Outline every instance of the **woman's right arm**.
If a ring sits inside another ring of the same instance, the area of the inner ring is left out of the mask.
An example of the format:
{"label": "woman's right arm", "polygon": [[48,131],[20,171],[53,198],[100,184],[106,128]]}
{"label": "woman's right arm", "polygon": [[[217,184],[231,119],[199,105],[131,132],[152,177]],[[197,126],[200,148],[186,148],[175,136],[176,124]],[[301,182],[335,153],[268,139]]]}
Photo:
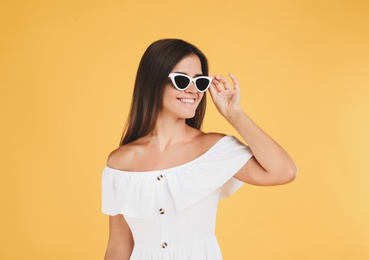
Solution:
{"label": "woman's right arm", "polygon": [[120,214],[116,216],[109,216],[109,237],[108,244],[104,260],[129,260],[131,255],[134,243],[131,231],[128,225],[123,216]]}

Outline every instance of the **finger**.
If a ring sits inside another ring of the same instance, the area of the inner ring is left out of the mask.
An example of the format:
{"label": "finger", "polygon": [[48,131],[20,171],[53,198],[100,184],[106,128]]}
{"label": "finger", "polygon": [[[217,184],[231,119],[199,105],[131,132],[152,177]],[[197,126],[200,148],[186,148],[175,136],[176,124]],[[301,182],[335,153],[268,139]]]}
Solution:
{"label": "finger", "polygon": [[214,85],[212,83],[209,88],[210,93],[213,100],[214,100],[214,99],[218,93],[218,91]]}
{"label": "finger", "polygon": [[214,100],[214,99],[218,93],[219,91],[218,92],[216,85],[215,87],[215,82],[216,80],[214,76],[210,75],[208,76],[212,77],[212,82],[210,86],[209,87],[209,91],[212,99]]}
{"label": "finger", "polygon": [[218,76],[217,74],[216,79],[221,82],[224,87],[224,89],[231,89],[231,87],[228,81],[223,77],[219,75]]}
{"label": "finger", "polygon": [[217,78],[217,76],[215,76],[212,82],[212,83],[216,88],[218,91],[221,91],[225,89],[223,85],[221,83]]}
{"label": "finger", "polygon": [[231,98],[234,95],[238,93],[237,90],[231,89],[227,90],[224,90],[217,93],[223,97]]}
{"label": "finger", "polygon": [[230,72],[229,76],[231,79],[233,83],[234,89],[238,91],[240,90],[239,84],[237,78],[231,73]]}

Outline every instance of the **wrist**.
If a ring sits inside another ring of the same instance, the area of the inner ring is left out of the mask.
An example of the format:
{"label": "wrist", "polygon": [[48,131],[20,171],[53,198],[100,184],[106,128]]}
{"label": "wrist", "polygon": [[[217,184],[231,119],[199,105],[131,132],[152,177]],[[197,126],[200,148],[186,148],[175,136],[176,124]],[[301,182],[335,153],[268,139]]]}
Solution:
{"label": "wrist", "polygon": [[246,116],[245,112],[241,109],[243,108],[234,108],[236,109],[229,110],[225,116],[225,117],[229,123],[233,125],[238,122],[244,117]]}

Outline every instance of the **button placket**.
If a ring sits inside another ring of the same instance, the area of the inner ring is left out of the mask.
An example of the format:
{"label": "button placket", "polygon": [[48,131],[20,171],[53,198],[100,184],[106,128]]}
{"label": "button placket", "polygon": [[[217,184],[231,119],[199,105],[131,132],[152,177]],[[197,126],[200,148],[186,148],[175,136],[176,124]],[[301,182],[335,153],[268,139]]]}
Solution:
{"label": "button placket", "polygon": [[[157,189],[158,188],[157,192],[158,192],[158,212],[160,224],[161,236],[161,248],[166,251],[168,250],[166,250],[170,245],[168,234],[169,234],[168,229],[168,221],[166,212],[165,207],[166,209],[165,196],[165,189],[167,184],[166,181],[164,174],[160,174],[156,176],[158,183]],[[165,256],[168,256],[167,253],[164,252]]]}

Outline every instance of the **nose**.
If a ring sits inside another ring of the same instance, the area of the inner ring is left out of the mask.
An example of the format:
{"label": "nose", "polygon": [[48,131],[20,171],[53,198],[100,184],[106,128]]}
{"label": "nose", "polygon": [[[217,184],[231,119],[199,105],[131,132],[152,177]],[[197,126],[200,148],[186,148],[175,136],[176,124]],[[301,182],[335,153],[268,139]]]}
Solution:
{"label": "nose", "polygon": [[197,93],[198,91],[195,85],[194,81],[193,80],[190,84],[190,85],[185,91],[185,92],[192,93]]}

